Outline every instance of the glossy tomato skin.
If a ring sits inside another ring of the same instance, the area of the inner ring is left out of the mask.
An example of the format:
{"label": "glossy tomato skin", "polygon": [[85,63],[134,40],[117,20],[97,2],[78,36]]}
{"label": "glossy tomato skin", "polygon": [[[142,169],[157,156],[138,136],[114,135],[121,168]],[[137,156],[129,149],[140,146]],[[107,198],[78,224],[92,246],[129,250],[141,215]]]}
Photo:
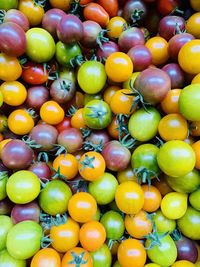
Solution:
{"label": "glossy tomato skin", "polygon": [[27,103],[28,107],[33,108],[37,110],[39,110],[42,105],[47,101],[49,100],[49,90],[45,87],[41,85],[36,86],[30,87],[27,91],[26,105]]}
{"label": "glossy tomato skin", "polygon": [[152,108],[147,108],[148,112],[143,108],[138,109],[130,118],[128,124],[128,130],[132,137],[139,141],[147,141],[151,139],[156,135],[158,127],[159,122],[161,118],[161,116],[157,110],[155,108],[151,107]]}
{"label": "glossy tomato skin", "polygon": [[179,0],[158,0],[157,5],[157,6],[159,13],[160,13],[164,16],[169,15],[173,10],[179,6],[180,2]]}
{"label": "glossy tomato skin", "polygon": [[160,209],[155,212],[154,220],[156,227],[157,231],[161,233],[167,232],[172,233],[176,227],[176,221],[168,218],[165,216],[164,215]]}
{"label": "glossy tomato skin", "polygon": [[12,22],[17,24],[26,32],[29,28],[29,22],[27,17],[20,11],[16,9],[9,9],[6,13],[3,19],[3,22]]}
{"label": "glossy tomato skin", "polygon": [[[193,150],[190,145],[189,145],[183,141],[177,140],[173,140],[165,143],[160,149],[158,153],[157,158],[158,164],[162,171],[168,175],[175,177],[178,177],[186,174],[193,170],[195,163],[195,155]],[[173,163],[176,162],[176,164]]]}
{"label": "glossy tomato skin", "polygon": [[59,267],[61,265],[61,261],[60,256],[58,253],[58,252],[51,248],[44,248],[40,250],[39,250],[34,256],[31,261],[31,263],[30,267],[49,267],[47,266],[52,265],[52,267]]}
{"label": "glossy tomato skin", "polygon": [[94,94],[100,92],[103,88],[106,82],[106,74],[104,66],[102,63],[94,61],[88,61],[84,63],[83,63],[79,69],[78,72],[78,77],[77,75],[78,82],[82,90],[86,93],[90,94]]}
{"label": "glossy tomato skin", "polygon": [[18,79],[21,76],[22,72],[22,68],[20,64],[20,63],[16,57],[11,57],[3,53],[0,53],[0,79],[4,81],[14,81]]}
{"label": "glossy tomato skin", "polygon": [[86,20],[92,20],[100,24],[100,26],[104,27],[107,26],[107,25],[109,21],[109,15],[106,11],[100,4],[94,3],[90,3],[84,8],[83,13],[83,14]]}
{"label": "glossy tomato skin", "polygon": [[193,240],[199,240],[200,238],[200,230],[199,226],[200,222],[200,212],[189,206],[187,209],[186,214],[185,212],[184,216],[179,219],[178,218],[177,224],[181,232],[187,237]]}
{"label": "glossy tomato skin", "polygon": [[[40,191],[40,183],[38,178],[35,174],[30,171],[25,170],[21,170],[17,172],[16,172],[10,176],[9,182],[7,184],[7,188],[6,186],[8,196],[11,201],[17,204],[25,204],[30,202],[36,198],[39,195]],[[25,189],[26,193],[23,193]],[[17,194],[15,193],[18,192]]]}
{"label": "glossy tomato skin", "polygon": [[[148,250],[147,249],[147,254],[150,260],[155,263],[160,264],[164,266],[171,266],[175,261],[177,257],[177,249],[175,244],[173,240],[170,236],[169,234],[168,234],[160,240],[161,245],[156,245],[152,248]],[[145,244],[146,247],[150,246],[149,245],[149,240],[147,240]]]}
{"label": "glossy tomato skin", "polygon": [[71,190],[70,190],[69,186],[62,181],[58,180],[54,180],[49,182],[46,186],[41,192],[39,196],[39,204],[40,206],[46,213],[51,215],[62,214],[67,211],[69,199],[71,198],[72,194]]}
{"label": "glossy tomato skin", "polygon": [[33,256],[40,248],[40,244],[42,236],[42,228],[38,223],[31,221],[24,221],[15,225],[9,232],[7,237],[7,241],[6,243],[9,254],[15,258],[21,260],[27,259]]}
{"label": "glossy tomato skin", "polygon": [[184,72],[182,70],[179,66],[178,64],[174,63],[170,63],[166,65],[161,69],[163,70],[169,75],[171,82],[171,89],[182,88],[183,88],[185,80],[184,76]]}
{"label": "glossy tomato skin", "polygon": [[29,62],[24,65],[24,66],[22,74],[22,79],[26,82],[33,85],[39,85],[45,83],[48,79],[48,72],[45,68],[44,65],[40,64],[34,64],[33,62]]}
{"label": "glossy tomato skin", "polygon": [[98,0],[97,2],[104,8],[109,15],[110,17],[111,18],[117,15],[118,11],[118,1],[116,0],[108,0],[110,1],[104,0]]}
{"label": "glossy tomato skin", "polygon": [[1,230],[0,235],[0,251],[1,251],[6,248],[6,241],[7,235],[9,231],[13,226],[13,225],[12,221],[10,217],[5,215],[0,215]]}
{"label": "glossy tomato skin", "polygon": [[10,22],[6,22],[0,25],[0,50],[5,53],[9,56],[17,57],[20,56],[25,53],[26,49],[26,38],[24,30],[18,25],[16,23]]}
{"label": "glossy tomato skin", "polygon": [[88,190],[89,188],[89,193],[94,197],[99,205],[104,205],[108,204],[114,200],[115,194],[118,184],[117,180],[116,179],[112,174],[108,173],[105,172],[97,181],[90,182],[89,185]]}
{"label": "glossy tomato skin", "polygon": [[2,250],[0,253],[0,267],[3,267],[7,265],[7,266],[18,267],[26,267],[26,261],[24,260],[18,260],[14,258],[9,254],[7,250]]}
{"label": "glossy tomato skin", "polygon": [[200,119],[200,109],[198,104],[196,103],[199,103],[200,95],[200,85],[198,84],[193,84],[186,86],[181,92],[178,103],[180,112],[187,120],[194,121],[199,121]]}
{"label": "glossy tomato skin", "polygon": [[200,211],[200,207],[199,203],[200,197],[200,189],[197,189],[197,190],[191,193],[189,197],[189,201],[191,206],[195,209],[199,211]]}
{"label": "glossy tomato skin", "polygon": [[34,61],[34,62],[41,63],[49,61],[54,56],[55,52],[55,43],[52,36],[46,30],[39,28],[31,28],[26,32],[27,44],[26,53],[30,59]]}
{"label": "glossy tomato skin", "polygon": [[103,266],[105,267],[109,267],[111,266],[112,258],[110,250],[106,244],[102,244],[104,245],[99,249],[94,252],[90,252],[90,254],[92,258],[93,263],[93,267],[99,267]]}
{"label": "glossy tomato skin", "polygon": [[106,235],[107,239],[117,240],[119,239],[123,236],[125,228],[123,219],[121,215],[118,212],[111,210],[103,214],[100,221],[103,225],[106,231]]}
{"label": "glossy tomato skin", "polygon": [[83,117],[87,126],[93,129],[103,129],[107,127],[111,121],[111,111],[109,106],[105,101],[101,100],[91,100],[93,101],[89,101],[85,106],[83,112]]}

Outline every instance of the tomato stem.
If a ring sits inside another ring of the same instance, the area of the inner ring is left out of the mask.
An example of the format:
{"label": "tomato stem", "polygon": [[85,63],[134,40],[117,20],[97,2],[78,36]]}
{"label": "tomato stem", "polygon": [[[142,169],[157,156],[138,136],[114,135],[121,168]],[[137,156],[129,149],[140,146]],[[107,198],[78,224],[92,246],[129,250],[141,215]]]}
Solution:
{"label": "tomato stem", "polygon": [[80,254],[76,254],[75,252],[71,252],[72,257],[73,259],[68,263],[71,264],[75,265],[75,267],[81,267],[81,265],[85,265],[88,261],[88,259],[84,260],[83,258],[85,254],[85,252],[81,252]]}
{"label": "tomato stem", "polygon": [[85,168],[89,167],[87,168],[91,168],[94,169],[94,165],[92,164],[95,159],[95,157],[90,157],[87,155],[85,155],[85,157],[83,161],[80,161],[81,166],[82,165],[81,170],[82,172]]}
{"label": "tomato stem", "polygon": [[6,11],[2,9],[0,9],[0,23],[1,25],[4,21],[5,15],[6,15]]}
{"label": "tomato stem", "polygon": [[1,171],[0,174],[0,181],[4,179],[8,178],[8,172],[6,171]]}
{"label": "tomato stem", "polygon": [[95,144],[92,142],[88,140],[85,140],[83,144],[83,149],[87,151],[89,151],[102,152],[103,148],[103,144],[102,140],[97,144]]}

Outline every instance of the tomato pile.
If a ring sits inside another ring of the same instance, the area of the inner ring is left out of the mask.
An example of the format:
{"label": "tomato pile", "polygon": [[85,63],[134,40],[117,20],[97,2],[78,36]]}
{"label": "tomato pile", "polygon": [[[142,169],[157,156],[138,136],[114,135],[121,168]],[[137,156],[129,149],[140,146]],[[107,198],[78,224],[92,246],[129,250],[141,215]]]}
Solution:
{"label": "tomato pile", "polygon": [[0,267],[144,267],[185,267],[200,266],[200,83],[200,0],[181,1],[173,0],[0,0],[0,7]]}

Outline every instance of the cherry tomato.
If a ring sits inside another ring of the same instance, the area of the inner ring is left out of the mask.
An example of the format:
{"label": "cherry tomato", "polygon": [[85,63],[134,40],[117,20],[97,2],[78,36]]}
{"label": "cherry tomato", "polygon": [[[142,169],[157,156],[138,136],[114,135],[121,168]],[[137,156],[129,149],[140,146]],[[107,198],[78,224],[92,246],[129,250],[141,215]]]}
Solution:
{"label": "cherry tomato", "polygon": [[56,267],[60,267],[61,263],[60,257],[57,251],[51,248],[45,248],[40,250],[33,256],[30,267],[50,267],[48,266]]}
{"label": "cherry tomato", "polygon": [[14,133],[18,135],[24,135],[30,133],[30,132],[34,126],[34,121],[32,117],[28,112],[28,111],[21,109],[17,109],[10,113],[10,114],[8,118],[8,128]]}
{"label": "cherry tomato", "polygon": [[40,24],[42,20],[44,13],[44,9],[41,5],[37,4],[32,0],[20,0],[19,3],[18,8],[28,19],[31,26],[36,26]]}
{"label": "cherry tomato", "polygon": [[65,223],[58,225],[52,226],[50,230],[50,239],[52,240],[52,244],[51,244],[54,249],[60,253],[64,253],[76,246],[79,242],[79,232],[80,228],[78,223],[73,220],[69,217],[67,217]]}
{"label": "cherry tomato", "polygon": [[106,27],[109,21],[109,15],[106,11],[100,4],[94,3],[90,3],[84,8],[83,13],[83,14],[86,20],[92,20],[100,24],[100,26],[105,27]]}
{"label": "cherry tomato", "polygon": [[88,152],[86,152],[81,158],[78,165],[79,172],[82,177],[86,180],[91,181],[97,180],[98,179],[104,174],[106,166],[105,161],[103,157],[100,153],[92,151]]}
{"label": "cherry tomato", "polygon": [[91,221],[82,225],[82,226],[80,229],[79,238],[80,236],[80,242],[83,248],[87,250],[88,251],[95,251],[99,249],[102,246],[106,239],[106,232],[104,227],[100,222],[96,221]]}
{"label": "cherry tomato", "polygon": [[49,124],[54,125],[55,125],[61,122],[64,118],[64,111],[61,107],[57,102],[50,100],[52,101],[48,101],[43,104],[40,109],[40,116],[43,121]]}
{"label": "cherry tomato", "polygon": [[49,70],[45,69],[45,66],[41,64],[35,64],[31,62],[28,62],[23,66],[22,79],[26,82],[30,84],[37,85],[45,83],[48,79],[48,71]]}
{"label": "cherry tomato", "polygon": [[168,45],[167,41],[164,38],[157,36],[150,38],[146,43],[145,45],[150,51],[152,55],[152,63],[156,66],[158,66],[163,64],[168,61],[169,56],[168,49]]}
{"label": "cherry tomato", "polygon": [[79,247],[75,247],[67,251],[67,253],[63,256],[62,261],[61,267],[71,267],[76,266],[78,265],[80,267],[93,267],[92,257],[91,256],[88,251],[83,249],[84,248]]}
{"label": "cherry tomato", "polygon": [[140,185],[133,181],[129,181],[119,184],[115,194],[115,200],[118,208],[123,212],[127,214],[137,214],[142,208],[144,204],[144,194],[142,189]]}
{"label": "cherry tomato", "polygon": [[2,53],[0,53],[0,79],[4,81],[14,81],[18,79],[21,76],[22,72],[22,68],[17,58],[8,56],[6,54]]}
{"label": "cherry tomato", "polygon": [[118,11],[118,0],[98,0],[97,2],[105,9],[111,18],[117,15]]}
{"label": "cherry tomato", "polygon": [[179,107],[178,102],[181,91],[181,89],[173,89],[169,91],[162,102],[161,103],[161,107],[163,111],[167,114],[174,113],[179,113]]}
{"label": "cherry tomato", "polygon": [[107,59],[105,65],[105,69],[108,76],[112,81],[117,82],[123,82],[130,78],[131,75],[133,71],[133,64],[129,56],[122,52],[113,52]]}
{"label": "cherry tomato", "polygon": [[160,206],[162,197],[160,192],[156,187],[152,185],[151,186],[145,185],[143,185],[141,186],[144,193],[144,203],[143,210],[147,211],[148,212],[153,212],[157,210]]}
{"label": "cherry tomato", "polygon": [[70,215],[76,222],[85,223],[92,220],[93,216],[96,214],[97,210],[97,205],[96,200],[88,193],[84,192],[80,192],[75,194],[70,198],[68,207],[68,211]]}
{"label": "cherry tomato", "polygon": [[200,23],[200,12],[197,12],[190,16],[188,20],[187,19],[186,28],[187,32],[191,34],[197,39],[199,39],[200,37],[200,29],[199,31]]}
{"label": "cherry tomato", "polygon": [[200,169],[200,141],[198,141],[194,143],[193,142],[192,147],[195,153],[196,157],[196,159],[195,168]]}
{"label": "cherry tomato", "polygon": [[124,18],[117,16],[114,17],[109,20],[108,26],[107,24],[108,36],[111,38],[119,38],[119,37],[125,28],[128,27],[126,20]]}
{"label": "cherry tomato", "polygon": [[124,267],[139,267],[144,266],[144,265],[146,261],[146,252],[144,246],[136,239],[135,239],[129,238],[131,239],[124,240],[119,246],[117,255],[119,263]]}
{"label": "cherry tomato", "polygon": [[166,16],[168,15],[178,7],[180,3],[179,0],[159,0],[157,1],[157,5],[158,11],[162,14],[160,15]]}
{"label": "cherry tomato", "polygon": [[26,99],[27,95],[27,91],[24,85],[21,83],[17,81],[14,81],[10,82],[5,82],[1,84],[0,89],[0,90],[3,95],[3,101],[7,104],[13,106],[18,106],[22,104],[23,104]]}
{"label": "cherry tomato", "polygon": [[70,4],[71,0],[49,0],[50,3],[52,7],[60,9],[66,11],[68,11],[70,7]]}

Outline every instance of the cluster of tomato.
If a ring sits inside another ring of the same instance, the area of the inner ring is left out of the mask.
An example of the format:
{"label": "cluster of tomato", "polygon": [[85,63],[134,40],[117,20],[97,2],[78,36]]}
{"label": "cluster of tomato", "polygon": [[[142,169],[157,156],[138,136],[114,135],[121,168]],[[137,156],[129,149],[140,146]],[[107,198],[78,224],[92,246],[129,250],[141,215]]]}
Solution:
{"label": "cluster of tomato", "polygon": [[185,1],[171,0],[16,0],[0,0],[0,7],[0,222],[0,267],[112,267],[155,267],[162,266],[185,267],[200,266],[200,155],[200,0]]}

